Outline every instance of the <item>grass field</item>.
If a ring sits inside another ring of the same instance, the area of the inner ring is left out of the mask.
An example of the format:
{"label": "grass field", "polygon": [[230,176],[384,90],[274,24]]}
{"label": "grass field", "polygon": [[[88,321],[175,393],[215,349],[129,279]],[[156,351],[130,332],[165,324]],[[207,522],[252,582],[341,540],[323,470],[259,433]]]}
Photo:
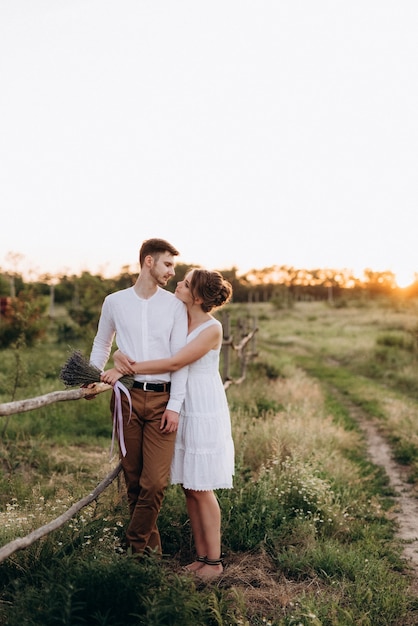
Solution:
{"label": "grass field", "polygon": [[[362,303],[358,306],[333,307],[321,302],[301,302],[288,309],[275,308],[272,304],[230,305],[231,317],[257,318],[257,355],[249,365],[245,382],[227,388],[236,450],[236,472],[234,490],[217,492],[223,513],[223,545],[227,564],[223,577],[209,585],[200,585],[180,568],[194,553],[182,493],[178,487],[169,487],[159,520],[166,555],[162,562],[152,559],[138,563],[123,552],[122,540],[127,514],[123,485],[116,480],[96,503],[87,507],[67,525],[0,564],[0,623],[11,626],[56,624],[126,626],[133,624],[152,626],[245,625],[261,626],[332,625],[406,626],[418,623],[418,602],[410,587],[412,573],[402,557],[402,546],[395,537],[396,519],[392,514],[393,495],[384,471],[370,462],[363,434],[349,407],[355,404],[367,418],[377,420],[382,434],[388,439],[412,486],[418,483],[417,306],[410,303]],[[92,489],[117,461],[108,462],[111,430],[107,392],[90,401],[65,402],[2,419],[0,482],[0,535],[2,545],[51,520]],[[28,351],[3,350],[0,368],[0,402],[41,395],[62,388],[57,376],[70,348],[53,342],[53,327],[46,342]]]}

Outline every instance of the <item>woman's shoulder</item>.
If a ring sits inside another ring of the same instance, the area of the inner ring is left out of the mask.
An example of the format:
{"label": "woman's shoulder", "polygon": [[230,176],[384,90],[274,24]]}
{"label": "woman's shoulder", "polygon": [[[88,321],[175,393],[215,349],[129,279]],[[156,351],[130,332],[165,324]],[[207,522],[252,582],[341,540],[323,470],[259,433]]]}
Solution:
{"label": "woman's shoulder", "polygon": [[218,320],[215,318],[211,316],[211,318],[207,323],[208,326],[212,325],[216,325],[218,328],[222,328],[222,323]]}
{"label": "woman's shoulder", "polygon": [[191,330],[189,334],[190,334],[198,332],[199,333],[212,327],[218,331],[222,328],[222,324],[217,320],[216,319],[211,317],[211,318],[197,325]]}

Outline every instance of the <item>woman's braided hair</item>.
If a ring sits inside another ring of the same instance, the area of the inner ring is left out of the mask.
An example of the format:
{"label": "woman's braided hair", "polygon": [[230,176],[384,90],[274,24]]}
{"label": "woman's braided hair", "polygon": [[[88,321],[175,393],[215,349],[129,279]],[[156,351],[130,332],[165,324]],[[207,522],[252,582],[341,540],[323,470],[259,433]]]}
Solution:
{"label": "woman's braided hair", "polygon": [[228,302],[232,297],[232,285],[224,278],[221,273],[215,270],[210,271],[198,268],[193,270],[190,283],[190,289],[194,298],[201,298],[203,302],[201,306],[204,312],[209,312],[214,308],[220,307]]}

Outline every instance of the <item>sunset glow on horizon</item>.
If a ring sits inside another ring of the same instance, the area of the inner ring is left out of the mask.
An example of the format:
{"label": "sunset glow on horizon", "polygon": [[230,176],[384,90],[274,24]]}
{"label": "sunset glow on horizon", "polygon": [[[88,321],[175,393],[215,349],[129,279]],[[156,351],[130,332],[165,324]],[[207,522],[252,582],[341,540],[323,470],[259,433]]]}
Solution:
{"label": "sunset glow on horizon", "polygon": [[[227,271],[235,268],[238,276],[247,276],[256,283],[259,279],[259,275],[264,274],[267,282],[280,283],[285,281],[286,270],[291,270],[299,272],[305,276],[304,281],[314,272],[318,273],[320,277],[331,273],[343,287],[352,287],[355,283],[352,278],[362,282],[367,281],[366,276],[368,272],[384,275],[388,273],[393,275],[397,286],[402,289],[406,288],[418,281],[418,272],[400,268],[397,271],[389,268],[357,267],[358,268],[308,266],[304,267],[281,262],[262,264],[241,265],[237,263],[224,264],[220,263],[205,263],[203,259],[193,259],[185,258],[182,254],[176,262],[189,267],[198,266]],[[102,264],[89,264],[85,262],[79,265],[69,266],[60,266],[44,262],[42,267],[37,265],[22,253],[10,252],[0,262],[0,273],[20,275],[28,282],[34,282],[47,279],[53,281],[63,276],[78,276],[84,272],[109,278],[118,277],[124,270],[135,275],[139,270],[139,262],[128,262],[119,264],[107,262]],[[179,280],[182,276],[176,275],[173,280]]]}
{"label": "sunset glow on horizon", "polygon": [[396,280],[398,287],[403,288],[408,287],[416,282],[418,277],[418,272],[402,271],[398,272],[394,272]]}

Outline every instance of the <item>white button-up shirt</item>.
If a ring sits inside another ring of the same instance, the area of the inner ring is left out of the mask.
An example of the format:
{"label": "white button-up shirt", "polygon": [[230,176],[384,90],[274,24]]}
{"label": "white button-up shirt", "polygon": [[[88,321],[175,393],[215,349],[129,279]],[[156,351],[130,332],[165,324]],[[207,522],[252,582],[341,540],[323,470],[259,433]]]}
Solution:
{"label": "white button-up shirt", "polygon": [[[132,360],[141,361],[167,358],[178,352],[187,342],[187,314],[185,305],[170,292],[159,287],[154,295],[147,299],[140,298],[132,287],[108,295],[104,300],[96,336],[94,340],[90,359],[91,363],[102,371],[109,358],[114,340],[118,348]],[[136,380],[146,382],[171,382],[170,398],[166,408],[179,412],[184,399],[188,368],[186,367],[174,372],[167,372],[156,375],[135,375]]]}

